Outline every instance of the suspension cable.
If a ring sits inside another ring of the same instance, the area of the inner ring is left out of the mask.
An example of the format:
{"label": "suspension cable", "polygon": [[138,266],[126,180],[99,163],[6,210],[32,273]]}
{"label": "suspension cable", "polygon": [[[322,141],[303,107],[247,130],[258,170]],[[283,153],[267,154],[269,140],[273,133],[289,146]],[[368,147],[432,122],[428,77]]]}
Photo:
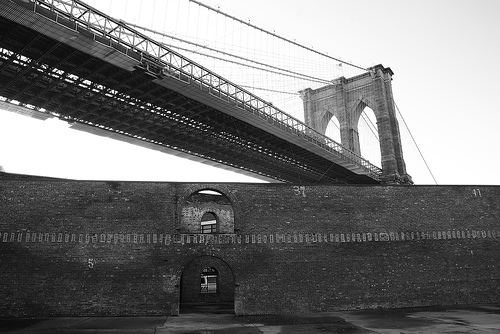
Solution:
{"label": "suspension cable", "polygon": [[361,115],[362,118],[367,125],[370,130],[374,136],[379,142],[380,140],[377,134],[374,129],[378,129],[377,128],[373,123],[363,109],[363,111]]}
{"label": "suspension cable", "polygon": [[236,21],[247,26],[286,42],[322,56],[336,61],[353,67],[364,71],[371,72],[368,68],[361,67],[328,55],[326,54],[300,44],[296,42],[280,36],[273,32],[271,32],[235,17],[212,7],[195,0],[189,0],[189,1],[199,5],[226,17]]}
{"label": "suspension cable", "polygon": [[[313,81],[328,84],[332,82],[325,79],[315,77],[285,69],[250,59],[226,52],[193,42],[174,36],[164,33],[160,32],[144,27],[131,23],[123,21],[125,23],[133,27],[165,37],[169,38],[188,44],[201,48],[202,48],[231,57],[274,69],[284,72],[294,74],[292,77],[300,79],[305,79],[305,78],[313,80]],[[166,46],[176,48],[185,51],[220,60],[234,63],[240,65],[250,67],[256,69],[262,69],[256,67],[236,62],[213,56],[202,53],[192,50],[180,47],[175,45],[161,43]],[[280,74],[280,73],[269,71],[270,73]]]}
{"label": "suspension cable", "polygon": [[251,86],[240,85],[240,87],[245,88],[257,90],[264,91],[272,92],[282,94],[297,96],[299,95],[299,93],[276,90],[264,88],[259,87]]}
{"label": "suspension cable", "polygon": [[429,166],[420,149],[417,143],[408,126],[404,118],[397,105],[394,100],[394,105],[395,105],[398,112],[405,126],[409,133],[411,138],[417,149],[424,163],[436,185],[438,185],[438,183],[435,178]]}
{"label": "suspension cable", "polygon": [[[185,48],[174,45],[161,43],[164,46],[177,49],[196,54],[210,58],[238,65],[243,66],[262,71],[279,75],[286,76],[298,79],[306,80],[316,82],[323,83],[331,83],[323,79],[305,79],[306,75],[302,75],[303,77],[291,74],[288,74],[267,69],[260,67],[250,65],[235,61],[211,55]],[[282,71],[287,71],[286,69]]]}

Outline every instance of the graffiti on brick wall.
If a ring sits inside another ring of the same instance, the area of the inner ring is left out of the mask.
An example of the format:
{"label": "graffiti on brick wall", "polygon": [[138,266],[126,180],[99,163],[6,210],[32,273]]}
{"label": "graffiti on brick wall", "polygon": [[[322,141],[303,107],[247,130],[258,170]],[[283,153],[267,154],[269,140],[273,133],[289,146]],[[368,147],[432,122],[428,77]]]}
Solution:
{"label": "graffiti on brick wall", "polygon": [[170,245],[176,244],[187,245],[224,244],[265,244],[298,243],[310,244],[319,243],[379,242],[433,240],[489,239],[500,238],[500,231],[492,230],[472,229],[474,230],[449,230],[426,232],[427,231],[397,232],[361,232],[339,233],[282,233],[260,234],[177,234],[159,233],[99,233],[89,234],[65,233],[33,232],[29,231],[19,232],[0,232],[0,241],[4,243],[8,242],[21,243],[78,243],[82,244],[95,243],[105,243],[110,244],[119,243]]}

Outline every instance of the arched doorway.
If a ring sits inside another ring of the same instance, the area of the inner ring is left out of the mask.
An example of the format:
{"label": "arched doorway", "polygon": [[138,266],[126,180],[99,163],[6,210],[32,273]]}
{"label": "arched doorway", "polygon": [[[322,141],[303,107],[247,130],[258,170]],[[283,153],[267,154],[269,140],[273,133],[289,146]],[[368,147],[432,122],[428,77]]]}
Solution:
{"label": "arched doorway", "polygon": [[180,296],[180,314],[185,313],[234,313],[234,304],[235,282],[233,273],[228,264],[219,258],[212,256],[200,256],[190,261],[185,267],[181,275]]}

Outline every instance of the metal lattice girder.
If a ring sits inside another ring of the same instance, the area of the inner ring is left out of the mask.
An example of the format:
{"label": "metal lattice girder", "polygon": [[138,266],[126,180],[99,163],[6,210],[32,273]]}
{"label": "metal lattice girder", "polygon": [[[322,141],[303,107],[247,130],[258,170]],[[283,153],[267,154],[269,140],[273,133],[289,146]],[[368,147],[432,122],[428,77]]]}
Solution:
{"label": "metal lattice girder", "polygon": [[[34,1],[27,3],[20,0],[2,0],[3,4],[11,2],[29,9],[33,12],[130,57],[129,65],[135,62],[144,74],[122,70],[120,75],[116,74],[122,65],[117,60],[96,58],[100,52],[97,46],[88,56],[82,52],[70,55],[75,52],[71,36],[67,43],[53,42],[49,49],[40,46],[35,60],[43,60],[42,54],[58,43],[65,45],[50,52],[57,53],[58,61],[41,61],[40,67],[33,67],[53,82],[42,87],[35,87],[28,82],[23,82],[21,90],[16,96],[40,105],[54,113],[64,109],[64,116],[57,116],[75,122],[80,122],[145,140],[153,140],[115,128],[118,122],[125,122],[124,116],[116,114],[112,121],[110,111],[104,112],[98,103],[119,106],[122,113],[132,109],[143,116],[141,122],[154,114],[168,115],[185,113],[191,117],[178,117],[174,121],[183,126],[189,125],[187,132],[199,127],[197,135],[212,138],[218,133],[226,132],[234,135],[223,137],[229,144],[233,138],[243,138],[236,134],[240,131],[252,136],[253,144],[246,147],[244,139],[237,144],[253,151],[252,159],[241,159],[236,163],[226,154],[217,151],[224,150],[224,144],[211,151],[212,156],[205,156],[189,139],[184,148],[174,144],[158,143],[243,169],[253,170],[242,165],[251,161],[273,156],[278,164],[288,163],[292,171],[274,173],[270,170],[256,173],[281,180],[306,180],[317,181],[323,178],[333,180],[335,172],[346,180],[359,178],[367,182],[379,179],[381,173],[379,169],[330,139],[321,135],[303,123],[249,92],[128,27],[79,1]],[[216,129],[217,125],[211,123],[209,132],[206,124],[195,126],[193,120],[200,116],[200,109],[202,115],[211,115],[204,120],[212,122],[215,113],[224,130]],[[197,86],[200,93],[194,93],[194,100],[181,96],[175,85],[183,85],[183,92]],[[207,97],[196,97],[204,92],[217,97],[207,105],[199,102]],[[11,59],[9,52],[28,54],[33,51],[12,50],[12,39],[4,57]],[[256,119],[268,129],[258,129],[243,121],[248,120],[254,123]],[[293,135],[292,143],[278,138],[274,134],[284,130],[282,137]],[[341,164],[333,169],[330,160],[323,157],[329,155]],[[147,91],[158,91],[163,98],[154,99]],[[305,143],[312,145],[314,153],[299,147]],[[101,118],[89,120],[77,117],[88,117],[97,113]],[[351,165],[358,171],[354,173],[345,171]],[[184,109],[176,100],[191,105]],[[18,80],[6,75],[1,80]],[[138,119],[130,119],[128,123],[138,124]],[[275,149],[262,150],[267,144]],[[217,108],[223,101],[227,102],[221,109]],[[52,67],[54,71],[46,71],[45,66]],[[276,153],[290,151],[291,146],[295,152],[289,153]],[[6,92],[0,92],[4,96],[13,93]],[[275,144],[268,144],[272,137]],[[71,98],[70,102],[59,100],[64,99]],[[141,85],[148,88],[141,91]],[[157,90],[161,85],[165,90]],[[61,89],[63,85],[71,88]],[[57,34],[52,38],[61,38]]]}

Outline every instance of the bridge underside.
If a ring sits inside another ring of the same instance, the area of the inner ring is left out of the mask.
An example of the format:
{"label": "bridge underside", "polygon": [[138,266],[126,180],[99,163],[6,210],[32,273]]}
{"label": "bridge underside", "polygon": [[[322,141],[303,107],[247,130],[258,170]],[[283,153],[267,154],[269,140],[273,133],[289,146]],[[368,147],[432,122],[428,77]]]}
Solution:
{"label": "bridge underside", "polygon": [[0,96],[49,112],[57,117],[85,128],[110,132],[126,141],[139,141],[161,151],[176,151],[177,155],[194,157],[198,160],[244,173],[258,178],[283,182],[328,184],[339,183],[373,184],[378,182],[368,176],[357,174],[335,163],[268,132],[153,82],[156,78],[138,68],[132,71],[121,68],[0,16]]}

